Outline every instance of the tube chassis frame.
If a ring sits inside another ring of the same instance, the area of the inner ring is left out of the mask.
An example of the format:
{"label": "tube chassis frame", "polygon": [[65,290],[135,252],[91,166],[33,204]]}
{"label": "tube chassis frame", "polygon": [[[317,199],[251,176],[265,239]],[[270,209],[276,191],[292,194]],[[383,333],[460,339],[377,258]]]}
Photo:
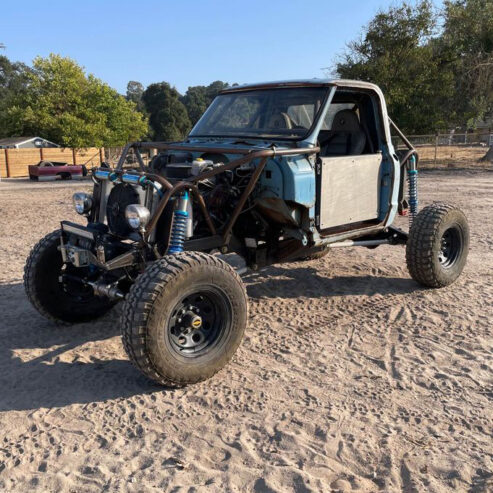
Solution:
{"label": "tube chassis frame", "polygon": [[[225,147],[216,147],[159,142],[133,142],[126,145],[123,150],[116,167],[112,172],[116,179],[125,173],[123,168],[126,158],[132,150],[135,154],[139,167],[138,175],[158,183],[162,186],[164,193],[143,233],[143,240],[147,243],[170,199],[179,192],[186,190],[195,198],[202,214],[210,231],[211,237],[185,241],[185,249],[202,249],[223,248],[226,252],[232,236],[232,229],[248,198],[254,189],[267,162],[270,157],[281,156],[312,155],[316,154],[320,151],[320,147],[309,147],[285,149],[278,149],[274,146],[269,149],[252,150],[251,148]],[[197,187],[197,183],[203,180],[251,162],[256,159],[260,159],[245,189],[241,195],[231,217],[221,232],[217,231],[207,210],[206,205]],[[213,152],[231,154],[241,156],[232,161],[195,176],[183,179],[173,184],[164,177],[157,174],[145,166],[140,149],[177,150],[195,152]],[[315,243],[315,248],[325,245],[329,245],[345,238],[359,236],[364,238],[368,234],[380,232],[382,228],[382,223],[376,226],[360,228],[340,234],[328,235],[333,237],[331,242],[327,238],[317,237]],[[417,157],[417,151],[389,117],[389,122],[409,150],[400,161],[401,169],[401,186],[404,178],[403,168],[413,154]],[[388,233],[383,235],[382,242],[394,242],[403,243],[407,238],[406,234],[389,226]],[[295,253],[304,250],[310,253],[311,247],[300,246]],[[285,257],[289,258],[295,254],[292,253]]]}
{"label": "tube chassis frame", "polygon": [[[248,198],[254,189],[265,166],[270,157],[279,156],[311,155],[320,152],[320,147],[312,147],[285,149],[263,149],[255,151],[250,148],[231,147],[231,148],[189,145],[160,142],[134,142],[126,145],[116,167],[112,172],[118,177],[124,174],[123,166],[126,158],[131,150],[135,153],[139,167],[139,175],[160,184],[164,188],[164,193],[143,233],[143,241],[148,241],[160,218],[171,198],[181,191],[186,190],[195,198],[198,204],[210,231],[211,237],[185,242],[185,248],[190,249],[188,244],[207,243],[207,248],[227,247],[230,242],[232,234],[232,229]],[[251,162],[256,159],[260,159],[245,189],[239,198],[231,217],[219,235],[214,225],[201,195],[196,184],[200,181]],[[139,149],[180,150],[194,152],[217,152],[240,155],[239,158],[193,177],[184,179],[173,184],[164,177],[156,174],[145,166]]]}

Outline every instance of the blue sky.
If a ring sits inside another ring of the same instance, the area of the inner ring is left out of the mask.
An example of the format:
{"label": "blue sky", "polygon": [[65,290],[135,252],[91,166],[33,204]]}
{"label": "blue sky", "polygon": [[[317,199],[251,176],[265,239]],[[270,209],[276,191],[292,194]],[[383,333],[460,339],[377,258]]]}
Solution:
{"label": "blue sky", "polygon": [[71,57],[91,72],[124,94],[128,80],[137,80],[146,85],[153,82],[168,81],[182,93],[191,85],[208,84],[215,80],[243,83],[270,80],[323,77],[322,68],[331,65],[346,43],[358,36],[362,28],[381,7],[386,7],[396,2],[384,0],[317,0],[309,1],[251,0],[244,2],[213,0],[152,1],[100,0],[30,1],[18,2],[7,0],[2,7],[0,42],[7,46],[1,52],[11,59],[29,63],[36,55],[46,56],[51,52]]}

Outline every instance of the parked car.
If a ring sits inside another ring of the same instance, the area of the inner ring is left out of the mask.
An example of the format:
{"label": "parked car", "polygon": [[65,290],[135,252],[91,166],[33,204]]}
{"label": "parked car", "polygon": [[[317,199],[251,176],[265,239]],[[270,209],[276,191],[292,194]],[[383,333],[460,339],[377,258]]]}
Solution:
{"label": "parked car", "polygon": [[[455,205],[435,203],[418,212],[418,152],[388,116],[383,94],[376,85],[357,81],[308,80],[232,87],[221,92],[182,143],[136,142],[126,145],[116,169],[100,168],[93,171],[94,193],[76,193],[73,198],[75,210],[87,219],[87,226],[65,221],[35,246],[26,262],[24,282],[28,298],[41,315],[56,321],[83,322],[104,315],[116,302],[123,301],[120,323],[123,344],[130,359],[145,375],[164,385],[186,385],[209,378],[226,365],[241,342],[247,322],[248,305],[247,294],[238,270],[228,263],[228,251],[243,257],[245,266],[255,271],[276,263],[324,255],[333,248],[358,246],[372,248],[382,245],[405,245],[409,275],[424,287],[439,288],[453,283],[463,271],[469,249],[469,228],[465,216]],[[139,150],[161,148],[162,152],[146,168]],[[409,215],[410,232],[393,227],[396,214]],[[138,169],[125,168],[125,160],[131,150],[138,158]],[[397,154],[391,139],[391,128],[406,147]]]}
{"label": "parked car", "polygon": [[29,171],[29,176],[31,180],[46,181],[52,181],[58,179],[81,179],[87,175],[87,168],[83,165],[70,165],[66,162],[48,161],[44,160],[35,165],[29,165],[28,169]]}

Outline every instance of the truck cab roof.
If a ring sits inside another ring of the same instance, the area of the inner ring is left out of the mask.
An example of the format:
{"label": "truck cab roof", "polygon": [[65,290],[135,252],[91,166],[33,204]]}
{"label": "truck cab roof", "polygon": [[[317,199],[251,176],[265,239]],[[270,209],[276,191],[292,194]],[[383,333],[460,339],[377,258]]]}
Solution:
{"label": "truck cab roof", "polygon": [[376,85],[368,82],[355,80],[343,79],[331,79],[314,78],[310,79],[299,79],[279,81],[273,81],[254,83],[249,83],[230,87],[223,90],[220,94],[239,91],[250,90],[255,90],[290,87],[332,87],[330,86],[357,88],[370,90],[381,93],[380,88]]}

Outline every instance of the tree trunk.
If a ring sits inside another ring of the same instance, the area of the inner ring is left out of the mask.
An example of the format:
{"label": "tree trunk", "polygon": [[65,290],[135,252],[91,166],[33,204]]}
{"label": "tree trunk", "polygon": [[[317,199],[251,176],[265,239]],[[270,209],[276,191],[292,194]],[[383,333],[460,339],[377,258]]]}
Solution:
{"label": "tree trunk", "polygon": [[491,146],[487,152],[481,159],[480,161],[483,162],[492,162],[493,164],[493,146]]}

